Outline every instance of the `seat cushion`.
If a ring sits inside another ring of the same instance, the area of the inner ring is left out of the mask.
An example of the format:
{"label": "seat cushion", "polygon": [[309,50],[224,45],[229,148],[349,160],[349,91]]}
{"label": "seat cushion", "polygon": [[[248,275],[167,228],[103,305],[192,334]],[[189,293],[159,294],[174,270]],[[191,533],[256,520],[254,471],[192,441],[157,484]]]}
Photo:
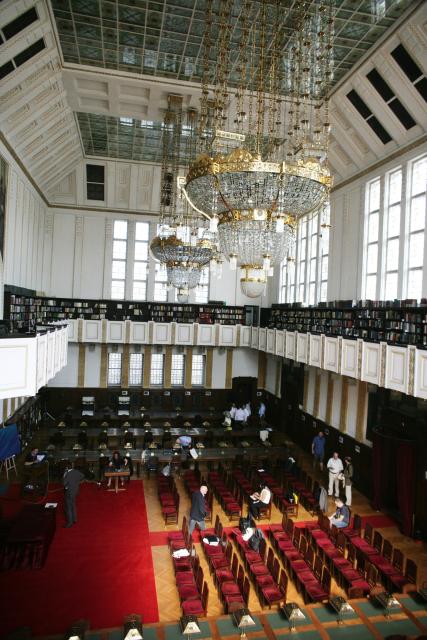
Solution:
{"label": "seat cushion", "polygon": [[193,600],[187,600],[182,603],[182,610],[185,615],[200,615],[200,616],[204,615],[204,612],[201,600],[199,599],[195,599]]}

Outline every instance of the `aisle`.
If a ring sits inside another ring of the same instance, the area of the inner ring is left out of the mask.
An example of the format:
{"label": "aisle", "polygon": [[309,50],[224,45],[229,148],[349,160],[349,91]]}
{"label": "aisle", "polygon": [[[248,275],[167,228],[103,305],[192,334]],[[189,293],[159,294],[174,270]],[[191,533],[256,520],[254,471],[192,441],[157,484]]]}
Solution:
{"label": "aisle", "polygon": [[18,626],[31,626],[34,635],[62,633],[71,622],[79,618],[90,619],[91,628],[102,628],[122,625],[124,616],[130,613],[142,614],[145,623],[158,622],[158,610],[151,549],[148,539],[148,520],[142,482],[132,480],[126,491],[117,494],[100,489],[94,484],[83,484],[77,502],[78,524],[70,529],[63,528],[64,519],[62,514],[62,492],[49,494],[49,500],[61,500],[58,506],[57,529],[45,566],[42,570],[28,571],[11,571],[0,573],[0,590],[2,594],[2,615],[1,632],[5,633]]}

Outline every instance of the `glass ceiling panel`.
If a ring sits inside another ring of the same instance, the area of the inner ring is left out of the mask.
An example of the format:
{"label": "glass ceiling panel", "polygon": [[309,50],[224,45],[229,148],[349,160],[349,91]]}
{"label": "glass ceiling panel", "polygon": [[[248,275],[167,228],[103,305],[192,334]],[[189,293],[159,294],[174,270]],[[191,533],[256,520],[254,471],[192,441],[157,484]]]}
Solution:
{"label": "glass ceiling panel", "polygon": [[[200,82],[202,37],[204,32],[205,0],[165,0],[159,3],[148,0],[51,0],[65,62],[76,62],[112,69]],[[360,58],[410,5],[413,0],[336,0],[336,34],[334,83],[338,82],[342,77]],[[289,17],[289,10],[293,8],[297,0],[282,0],[284,28]],[[242,0],[232,0],[232,16],[236,19],[242,8]],[[117,42],[124,48],[117,53]],[[259,6],[259,2],[254,1],[254,6]]]}

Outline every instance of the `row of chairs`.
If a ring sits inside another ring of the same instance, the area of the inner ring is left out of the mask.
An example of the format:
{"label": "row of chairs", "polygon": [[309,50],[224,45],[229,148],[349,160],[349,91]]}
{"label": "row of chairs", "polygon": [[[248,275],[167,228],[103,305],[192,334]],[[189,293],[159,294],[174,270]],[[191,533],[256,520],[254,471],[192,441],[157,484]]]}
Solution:
{"label": "row of chairs", "polygon": [[270,547],[266,560],[266,555],[267,545],[265,539],[260,540],[258,551],[253,550],[248,542],[244,540],[242,534],[236,532],[236,542],[242,559],[252,580],[259,599],[262,605],[271,608],[273,604],[286,604],[287,582],[287,577],[285,571],[280,569],[280,563],[274,556],[273,550]]}
{"label": "row of chairs", "polygon": [[360,516],[355,515],[352,528],[344,529],[348,549],[354,548],[354,555],[360,566],[364,570],[367,561],[377,569],[380,580],[388,591],[404,592],[413,588],[417,581],[417,564],[408,557],[405,562],[403,553],[397,548],[393,548],[392,544],[382,536],[379,531],[375,531],[370,524],[366,523],[363,536],[361,534],[361,520]]}
{"label": "row of chairs", "polygon": [[160,502],[162,515],[164,519],[165,525],[176,523],[178,523],[180,497],[173,477],[167,477],[160,473],[157,477],[157,485],[158,497]]}
{"label": "row of chairs", "polygon": [[243,497],[241,493],[233,492],[231,488],[227,486],[223,478],[223,475],[216,471],[210,471],[208,474],[209,484],[211,489],[222,508],[229,518],[230,522],[233,519],[239,518],[242,514],[243,502]]}
{"label": "row of chairs", "polygon": [[[200,486],[205,482],[200,473],[199,469],[189,469],[184,471],[183,478],[184,486],[190,499],[191,499],[193,493],[199,490]],[[212,523],[213,517],[213,492],[209,490],[205,498],[206,511],[205,522]]]}
{"label": "row of chairs", "polygon": [[271,543],[280,557],[285,568],[295,583],[297,589],[306,603],[311,602],[321,602],[328,601],[331,588],[331,575],[329,569],[324,565],[320,555],[315,555],[313,546],[309,546],[300,528],[295,527],[292,519],[284,514],[282,524],[272,525],[269,532]]}
{"label": "row of chairs", "polygon": [[[235,491],[242,491],[247,502],[249,502],[251,496],[254,492],[253,483],[243,471],[244,470],[236,468],[238,469],[233,470],[232,475],[235,487]],[[270,520],[271,518],[272,499],[269,504],[265,507],[261,505],[258,505],[259,511],[259,520],[265,519]],[[273,488],[269,486],[273,496],[274,487]],[[260,479],[257,484],[259,485]]]}

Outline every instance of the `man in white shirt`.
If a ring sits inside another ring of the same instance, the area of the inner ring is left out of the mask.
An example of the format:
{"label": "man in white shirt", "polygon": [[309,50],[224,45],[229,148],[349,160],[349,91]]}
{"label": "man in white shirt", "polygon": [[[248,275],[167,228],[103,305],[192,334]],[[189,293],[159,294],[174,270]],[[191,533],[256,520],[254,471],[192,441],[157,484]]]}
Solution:
{"label": "man in white shirt", "polygon": [[332,457],[328,460],[327,465],[328,470],[329,474],[329,480],[328,495],[332,496],[334,488],[335,490],[335,496],[339,498],[339,476],[343,471],[343,464],[337,452],[334,452]]}
{"label": "man in white shirt", "polygon": [[271,492],[267,485],[262,483],[260,486],[260,492],[256,492],[250,496],[249,511],[250,515],[255,518],[259,518],[259,508],[264,506],[268,506],[271,500]]}
{"label": "man in white shirt", "polygon": [[258,412],[258,414],[260,418],[264,418],[265,416],[266,411],[266,407],[263,401],[261,401]]}
{"label": "man in white shirt", "polygon": [[237,429],[241,429],[243,425],[246,421],[247,417],[246,410],[242,407],[240,407],[236,409],[234,416],[234,420],[236,428]]}

